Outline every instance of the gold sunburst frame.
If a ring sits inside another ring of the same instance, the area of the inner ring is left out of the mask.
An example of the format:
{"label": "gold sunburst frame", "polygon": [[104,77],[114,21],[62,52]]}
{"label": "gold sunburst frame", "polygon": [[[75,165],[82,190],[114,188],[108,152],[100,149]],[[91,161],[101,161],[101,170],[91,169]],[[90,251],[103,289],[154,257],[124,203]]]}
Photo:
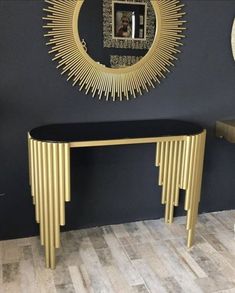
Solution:
{"label": "gold sunburst frame", "polygon": [[181,51],[177,48],[183,44],[179,41],[184,37],[183,32],[184,28],[183,25],[185,21],[181,19],[185,13],[182,11],[183,5],[177,0],[151,0],[152,5],[156,15],[157,21],[157,28],[153,44],[146,55],[137,63],[129,67],[117,69],[107,67],[93,60],[84,49],[79,36],[78,27],[78,19],[81,8],[85,0],[44,0],[48,4],[44,11],[48,14],[42,18],[48,22],[43,27],[49,31],[44,35],[50,39],[46,44],[52,47],[49,52],[54,54],[53,60],[57,60],[58,64],[57,68],[62,68],[62,74],[67,73],[69,81],[72,78],[74,87],[77,83],[80,90],[85,90],[86,94],[91,93],[93,97],[97,96],[100,100],[103,96],[107,100],[112,99],[113,101],[117,99],[122,100],[126,98],[128,100],[131,96],[135,97],[139,94],[142,95],[144,91],[148,91],[150,87],[155,87],[155,83],[160,83],[160,78],[165,78],[165,74],[169,71],[168,67],[174,65],[173,61],[177,60],[176,54]]}
{"label": "gold sunburst frame", "polygon": [[231,38],[231,42],[233,54],[234,59],[235,61],[235,18],[234,20],[232,30]]}

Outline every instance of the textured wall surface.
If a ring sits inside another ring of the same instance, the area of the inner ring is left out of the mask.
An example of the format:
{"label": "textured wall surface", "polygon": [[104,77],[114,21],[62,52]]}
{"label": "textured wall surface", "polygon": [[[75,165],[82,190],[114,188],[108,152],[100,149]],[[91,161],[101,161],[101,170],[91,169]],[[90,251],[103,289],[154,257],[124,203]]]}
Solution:
{"label": "textured wall surface", "polygon": [[[0,0],[0,124],[0,194],[5,193],[0,198],[0,239],[12,238],[37,234],[38,228],[34,220],[34,213],[28,185],[27,148],[27,131],[39,125],[60,122],[137,120],[160,118],[170,118],[188,120],[200,123],[208,129],[208,135],[200,212],[235,208],[235,146],[214,138],[214,127],[216,119],[235,118],[235,64],[232,57],[230,38],[233,19],[235,15],[235,0],[205,1],[185,1],[187,14],[187,38],[176,66],[160,86],[143,96],[128,102],[111,102],[99,101],[81,93],[62,77],[48,54],[43,36],[42,21],[42,9],[44,5],[42,1]],[[160,203],[160,189],[157,185],[158,170],[154,167],[155,145],[137,145],[131,146],[110,147],[72,150],[72,202],[67,205],[67,229],[96,225],[129,221],[139,219],[159,218],[163,216],[163,208]],[[175,214],[183,214],[183,209],[179,208]]]}

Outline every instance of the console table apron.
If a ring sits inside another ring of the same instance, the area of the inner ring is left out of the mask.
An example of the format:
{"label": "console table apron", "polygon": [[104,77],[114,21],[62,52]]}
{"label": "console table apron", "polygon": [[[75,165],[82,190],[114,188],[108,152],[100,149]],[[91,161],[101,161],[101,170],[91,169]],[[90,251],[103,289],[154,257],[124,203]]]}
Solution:
{"label": "console table apron", "polygon": [[179,205],[179,189],[185,190],[185,197],[184,208],[187,212],[186,224],[187,236],[187,247],[192,246],[199,205],[203,165],[206,130],[197,125],[186,122],[170,120],[148,120],[144,121],[109,122],[97,123],[56,124],[38,127],[30,131],[28,135],[30,181],[31,191],[35,208],[36,222],[40,224],[40,244],[45,246],[46,267],[55,269],[55,249],[60,247],[60,226],[65,225],[65,202],[71,201],[70,188],[70,148],[106,146],[116,145],[152,143],[156,145],[156,153],[155,164],[159,169],[159,176],[158,183],[162,188],[161,203],[166,205],[165,212],[165,223],[172,223],[173,219],[174,207]]}

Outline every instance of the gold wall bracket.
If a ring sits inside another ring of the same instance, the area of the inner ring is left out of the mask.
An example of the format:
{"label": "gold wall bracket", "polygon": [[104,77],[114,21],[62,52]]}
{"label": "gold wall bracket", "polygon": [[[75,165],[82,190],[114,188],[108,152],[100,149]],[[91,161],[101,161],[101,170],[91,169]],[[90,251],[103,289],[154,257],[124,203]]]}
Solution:
{"label": "gold wall bracket", "polygon": [[226,140],[231,143],[235,143],[235,119],[232,120],[216,121],[216,137],[220,138],[224,138]]}
{"label": "gold wall bracket", "polygon": [[28,135],[29,161],[29,170],[31,191],[35,208],[36,221],[40,226],[40,238],[41,244],[45,246],[46,267],[55,269],[55,249],[60,247],[60,226],[65,226],[65,202],[70,202],[70,148],[115,145],[133,144],[142,143],[156,143],[157,148],[155,165],[159,168],[159,185],[162,186],[162,195],[161,202],[166,205],[165,212],[165,223],[173,223],[174,207],[179,206],[179,192],[182,188],[186,193],[184,207],[187,212],[186,228],[187,232],[187,246],[191,247],[193,242],[200,198],[203,166],[206,132],[205,130],[197,135],[185,136],[127,139],[65,143],[49,142],[43,142],[35,140]]}

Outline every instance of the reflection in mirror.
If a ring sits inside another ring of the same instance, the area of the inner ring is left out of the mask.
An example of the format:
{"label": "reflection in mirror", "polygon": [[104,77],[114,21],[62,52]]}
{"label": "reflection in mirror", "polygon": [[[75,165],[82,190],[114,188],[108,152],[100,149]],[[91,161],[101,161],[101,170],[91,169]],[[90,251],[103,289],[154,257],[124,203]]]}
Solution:
{"label": "reflection in mirror", "polygon": [[146,17],[147,7],[146,3],[131,3],[129,2],[123,3],[119,1],[113,1],[113,22],[114,20],[113,29],[113,38],[128,38],[133,40],[138,39],[144,40],[146,33]]}
{"label": "reflection in mirror", "polygon": [[90,57],[97,62],[102,64],[107,67],[120,68],[130,66],[138,62],[142,57],[146,55],[153,42],[157,25],[156,17],[152,6],[150,0],[136,0],[132,1],[114,0],[84,0],[79,16],[78,23],[78,28],[80,40],[84,40],[86,44],[87,52]]}

